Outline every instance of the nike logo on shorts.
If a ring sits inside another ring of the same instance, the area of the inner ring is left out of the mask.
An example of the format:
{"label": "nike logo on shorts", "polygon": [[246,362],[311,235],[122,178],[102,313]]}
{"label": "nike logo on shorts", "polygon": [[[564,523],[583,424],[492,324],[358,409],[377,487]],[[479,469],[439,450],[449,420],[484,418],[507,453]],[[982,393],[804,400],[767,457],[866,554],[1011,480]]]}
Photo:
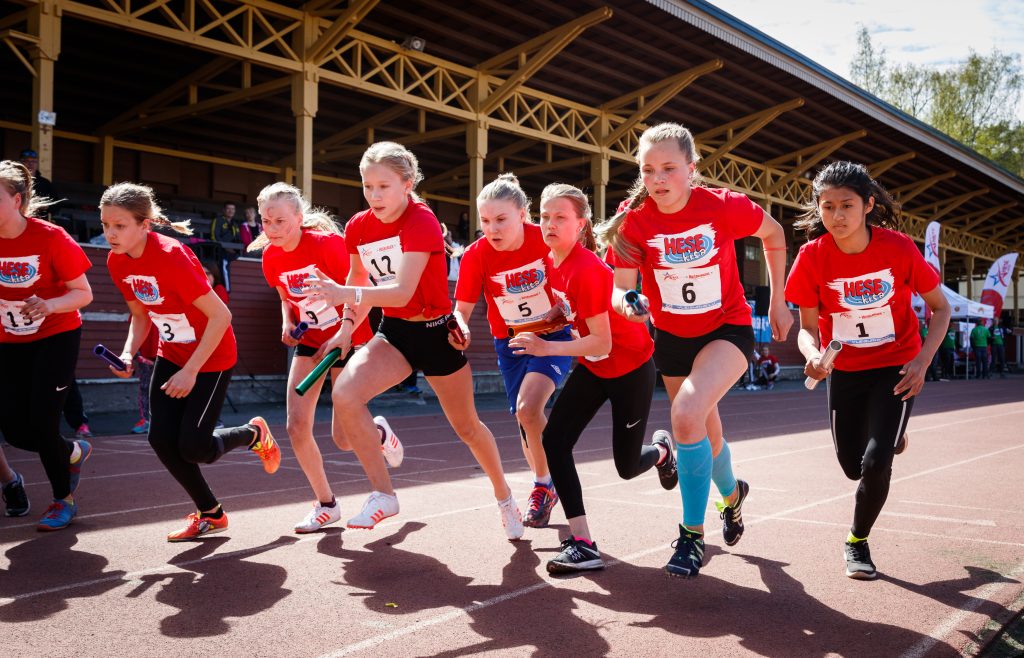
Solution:
{"label": "nike logo on shorts", "polygon": [[626,426],[627,429],[631,428],[635,426],[640,423],[642,419],[638,419],[632,423],[627,423]]}
{"label": "nike logo on shorts", "polygon": [[68,386],[58,387],[60,386],[56,387],[56,391],[59,392],[64,390],[68,388]]}

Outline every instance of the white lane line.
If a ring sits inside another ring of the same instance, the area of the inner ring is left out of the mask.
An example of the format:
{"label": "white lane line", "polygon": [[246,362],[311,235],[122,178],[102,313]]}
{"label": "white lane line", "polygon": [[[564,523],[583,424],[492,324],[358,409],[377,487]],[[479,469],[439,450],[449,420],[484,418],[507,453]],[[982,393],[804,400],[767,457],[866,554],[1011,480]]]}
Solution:
{"label": "white lane line", "polygon": [[908,500],[904,499],[897,502],[906,504],[945,507],[957,509],[1016,514],[1024,514],[1024,508],[1016,509],[1004,509],[989,507],[970,506],[942,503],[930,501]]}
{"label": "white lane line", "polygon": [[[986,544],[1017,547],[1024,547],[1024,543],[979,538],[960,535],[953,536],[946,534],[926,532],[884,527],[876,525],[872,528],[872,532],[882,532],[934,538],[949,541]],[[775,520],[782,521],[842,528],[849,529],[849,523],[844,523],[788,517]],[[760,518],[755,515],[745,514],[745,518],[754,519]]]}
{"label": "white lane line", "polygon": [[995,521],[984,519],[967,519],[916,514],[882,511],[881,515],[893,517],[905,518],[946,523],[973,525],[988,527],[996,527]]}

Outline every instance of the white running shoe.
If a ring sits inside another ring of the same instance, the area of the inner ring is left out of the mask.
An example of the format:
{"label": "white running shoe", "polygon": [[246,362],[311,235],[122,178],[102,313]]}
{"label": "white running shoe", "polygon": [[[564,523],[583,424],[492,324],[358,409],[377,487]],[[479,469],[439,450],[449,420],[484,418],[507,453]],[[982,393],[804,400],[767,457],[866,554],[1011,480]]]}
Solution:
{"label": "white running shoe", "polygon": [[336,502],[333,507],[322,506],[318,500],[304,519],[294,526],[294,532],[298,534],[305,534],[315,532],[330,524],[336,523],[341,520],[340,505]]}
{"label": "white running shoe", "polygon": [[395,468],[400,466],[404,457],[404,448],[387,421],[383,416],[378,416],[373,419],[378,431],[380,435],[381,448],[387,463],[390,467]]}
{"label": "white running shoe", "polygon": [[396,495],[389,495],[373,490],[365,503],[359,515],[348,520],[347,527],[351,529],[372,529],[378,523],[384,519],[397,515],[399,511],[399,503]]}
{"label": "white running shoe", "polygon": [[509,541],[516,541],[522,538],[525,531],[521,513],[512,495],[507,499],[498,503],[501,514],[502,523],[506,534]]}

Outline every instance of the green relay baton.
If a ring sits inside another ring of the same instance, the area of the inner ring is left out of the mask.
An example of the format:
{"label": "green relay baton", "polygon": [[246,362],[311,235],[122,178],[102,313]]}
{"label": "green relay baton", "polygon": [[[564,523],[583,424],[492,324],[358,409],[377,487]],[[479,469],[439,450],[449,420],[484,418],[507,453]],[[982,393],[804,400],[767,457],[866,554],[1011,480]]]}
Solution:
{"label": "green relay baton", "polygon": [[338,360],[341,355],[341,348],[335,348],[330,351],[304,379],[295,387],[295,391],[299,396],[303,396],[314,383]]}

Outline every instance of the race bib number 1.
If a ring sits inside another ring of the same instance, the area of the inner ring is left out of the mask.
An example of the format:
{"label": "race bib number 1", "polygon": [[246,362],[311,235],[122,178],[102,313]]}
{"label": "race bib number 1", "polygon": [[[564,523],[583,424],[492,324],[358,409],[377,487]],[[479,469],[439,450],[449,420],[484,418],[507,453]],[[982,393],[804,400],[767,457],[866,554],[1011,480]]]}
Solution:
{"label": "race bib number 1", "polygon": [[21,313],[21,309],[24,305],[24,301],[10,301],[0,300],[0,324],[8,334],[19,336],[31,335],[37,332],[43,322],[35,322],[24,317]]}
{"label": "race bib number 1", "polygon": [[161,341],[173,343],[191,343],[196,341],[195,329],[190,324],[185,314],[181,313],[173,314],[159,314],[150,312],[149,316],[156,327]]}
{"label": "race bib number 1", "polygon": [[846,311],[832,314],[833,328],[833,337],[846,345],[860,348],[877,346],[895,341],[895,333],[893,317],[889,305],[878,308]]}
{"label": "race bib number 1", "polygon": [[721,307],[722,301],[720,269],[718,264],[705,267],[687,268],[657,269],[653,270],[662,300],[662,310],[670,313],[687,315],[704,313]]}

